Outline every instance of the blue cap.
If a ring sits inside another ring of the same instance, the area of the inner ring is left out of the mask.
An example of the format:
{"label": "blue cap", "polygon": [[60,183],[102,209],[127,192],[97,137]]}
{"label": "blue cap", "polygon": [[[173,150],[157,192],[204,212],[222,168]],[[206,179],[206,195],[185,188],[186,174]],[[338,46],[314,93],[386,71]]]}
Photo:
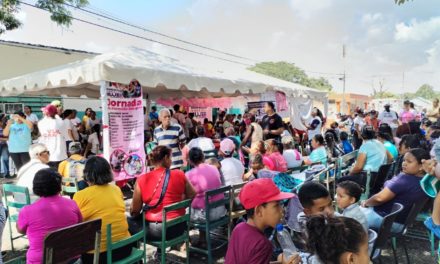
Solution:
{"label": "blue cap", "polygon": [[276,225],[276,231],[279,232],[284,230],[284,228],[283,224],[280,223]]}

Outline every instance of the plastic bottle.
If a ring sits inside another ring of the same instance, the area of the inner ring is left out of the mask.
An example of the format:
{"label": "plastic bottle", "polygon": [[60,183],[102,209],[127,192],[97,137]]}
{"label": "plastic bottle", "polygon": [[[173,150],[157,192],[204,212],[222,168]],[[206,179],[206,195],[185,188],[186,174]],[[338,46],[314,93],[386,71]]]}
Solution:
{"label": "plastic bottle", "polygon": [[284,257],[286,259],[290,259],[293,254],[297,252],[297,250],[294,244],[288,231],[283,228],[285,227],[281,224],[277,224],[276,229],[277,239],[283,251]]}

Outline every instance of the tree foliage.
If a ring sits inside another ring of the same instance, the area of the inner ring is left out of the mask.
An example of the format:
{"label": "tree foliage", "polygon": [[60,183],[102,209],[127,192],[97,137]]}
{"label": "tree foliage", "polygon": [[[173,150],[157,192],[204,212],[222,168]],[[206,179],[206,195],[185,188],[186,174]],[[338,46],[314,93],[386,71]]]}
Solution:
{"label": "tree foliage", "polygon": [[410,100],[415,98],[420,97],[430,100],[431,100],[434,98],[438,98],[440,95],[439,93],[434,90],[434,87],[428,84],[423,84],[423,85],[419,87],[417,91],[414,93],[410,93],[408,92],[403,94],[403,98],[408,99]]}
{"label": "tree foliage", "polygon": [[404,3],[410,1],[408,0],[395,0],[395,3],[399,5],[404,4]]}
{"label": "tree foliage", "polygon": [[331,91],[332,87],[328,80],[322,77],[318,78],[313,78],[308,76],[305,71],[295,65],[295,64],[282,61],[280,62],[264,62],[258,63],[254,66],[249,68],[250,70],[287,81],[297,83],[309,87],[324,91]]}
{"label": "tree foliage", "polygon": [[[67,27],[71,25],[72,15],[69,9],[68,10],[68,5],[78,7],[82,7],[88,5],[88,0],[38,0],[34,6],[47,10],[51,13],[50,19],[55,22],[59,25]],[[20,4],[21,4],[19,0],[1,0],[0,13],[0,35],[6,31],[13,30],[19,28],[22,24],[17,18],[16,16],[20,9]]]}

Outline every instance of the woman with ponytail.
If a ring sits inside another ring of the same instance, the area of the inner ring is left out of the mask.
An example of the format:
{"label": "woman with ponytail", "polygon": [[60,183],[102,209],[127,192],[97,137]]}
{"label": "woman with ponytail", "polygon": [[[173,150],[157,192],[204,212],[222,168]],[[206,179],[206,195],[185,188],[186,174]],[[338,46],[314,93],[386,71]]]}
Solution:
{"label": "woman with ponytail", "polygon": [[368,264],[370,260],[368,252],[368,238],[367,234],[360,223],[351,218],[341,217],[329,217],[322,215],[317,215],[309,218],[307,222],[307,249],[312,255],[305,259],[305,264],[315,264],[319,263],[332,264]]}

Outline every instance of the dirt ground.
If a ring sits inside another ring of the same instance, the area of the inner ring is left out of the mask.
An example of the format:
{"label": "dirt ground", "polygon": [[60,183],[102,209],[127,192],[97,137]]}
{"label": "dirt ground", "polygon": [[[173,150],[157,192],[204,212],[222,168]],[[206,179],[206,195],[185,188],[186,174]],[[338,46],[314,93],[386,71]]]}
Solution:
{"label": "dirt ground", "polygon": [[[411,263],[420,264],[428,264],[435,263],[435,257],[431,256],[429,241],[425,240],[410,238],[405,238],[405,240],[409,254]],[[17,257],[25,255],[26,248],[28,247],[28,243],[27,239],[21,238],[14,241],[15,252],[12,252],[9,236],[9,227],[7,223],[3,232],[1,249],[5,253],[3,260],[7,261]],[[176,250],[167,251],[167,263],[185,263],[185,253]],[[394,260],[390,244],[387,249],[382,252],[382,263],[394,263]],[[206,257],[198,254],[191,253],[190,258],[190,263],[199,264],[206,263],[207,261]],[[406,263],[406,257],[401,242],[398,241],[397,246],[398,244],[397,254],[399,263]],[[213,254],[216,261],[215,263],[224,263],[224,257],[226,253],[226,248],[222,248]],[[147,249],[148,263],[152,263],[152,257],[156,249],[148,245]],[[417,223],[414,228],[420,230],[424,230],[424,227],[422,223]],[[4,183],[15,182],[12,180],[8,180],[0,179],[0,185]],[[191,234],[192,239],[196,239],[197,235],[195,232]],[[13,234],[16,235],[15,224],[13,226]],[[130,204],[129,198],[126,202],[127,206]]]}

